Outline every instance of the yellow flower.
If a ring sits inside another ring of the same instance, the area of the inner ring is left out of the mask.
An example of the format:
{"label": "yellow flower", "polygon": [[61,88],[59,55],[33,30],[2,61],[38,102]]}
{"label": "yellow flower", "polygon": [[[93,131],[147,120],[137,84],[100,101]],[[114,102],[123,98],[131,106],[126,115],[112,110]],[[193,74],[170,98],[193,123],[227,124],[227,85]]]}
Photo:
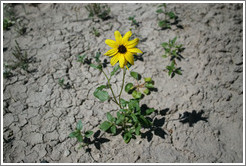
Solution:
{"label": "yellow flower", "polygon": [[113,56],[112,57],[110,62],[113,67],[119,60],[119,64],[121,68],[127,67],[127,62],[128,62],[132,65],[134,65],[134,59],[133,55],[138,53],[142,53],[143,52],[139,49],[134,47],[138,44],[139,40],[140,39],[136,38],[130,41],[128,41],[132,34],[132,33],[133,32],[129,31],[122,37],[119,31],[115,31],[114,33],[116,41],[110,39],[106,39],[105,42],[106,44],[112,48],[103,55],[109,56]]}

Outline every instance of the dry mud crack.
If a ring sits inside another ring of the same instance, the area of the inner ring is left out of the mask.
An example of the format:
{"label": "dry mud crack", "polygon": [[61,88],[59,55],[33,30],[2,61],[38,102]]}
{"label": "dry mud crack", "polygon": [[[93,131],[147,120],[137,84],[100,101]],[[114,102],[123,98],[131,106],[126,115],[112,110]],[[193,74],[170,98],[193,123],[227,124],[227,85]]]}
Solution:
{"label": "dry mud crack", "polygon": [[[140,103],[157,109],[156,121],[165,132],[160,134],[153,132],[143,139],[139,138],[131,140],[130,144],[125,144],[120,135],[113,137],[108,134],[103,135],[111,141],[101,144],[100,150],[92,146],[91,154],[97,162],[157,162],[161,163],[184,162],[225,162],[234,163],[243,162],[243,4],[168,4],[168,8],[177,14],[183,29],[173,26],[167,30],[161,30],[158,26],[156,11],[159,4],[109,4],[111,11],[111,18],[105,21],[88,19],[88,12],[84,9],[85,4],[39,4],[35,6],[28,4],[22,5],[17,3],[14,7],[16,17],[25,19],[27,29],[25,35],[18,35],[13,28],[3,32],[3,57],[4,63],[11,63],[13,59],[12,53],[16,40],[22,49],[26,50],[29,57],[35,58],[29,67],[33,72],[27,73],[21,69],[12,70],[14,76],[3,81],[3,162],[35,163],[48,162],[75,162],[94,162],[88,153],[83,149],[78,150],[78,144],[75,139],[68,138],[69,133],[73,130],[77,121],[81,119],[86,129],[98,131],[98,126],[106,117],[104,113],[118,109],[113,102],[101,104],[93,95],[95,89],[99,84],[107,82],[104,76],[96,70],[77,62],[77,55],[83,53],[94,55],[99,50],[104,53],[109,48],[104,44],[105,39],[112,39],[115,29],[125,34],[131,27],[133,32],[140,40],[138,47],[145,53],[142,55],[143,61],[137,60],[131,69],[147,77],[152,77],[159,90],[144,98]],[[182,54],[184,58],[179,64],[183,70],[183,75],[177,76],[172,79],[163,71],[169,60],[162,58],[164,50],[161,46],[161,42],[166,42],[178,35],[177,42],[183,44],[185,48]],[[175,121],[181,113],[194,111],[197,115],[203,111],[202,116],[207,120],[200,120],[192,124]],[[128,17],[134,15],[140,25],[137,29],[132,27]],[[65,83],[69,83],[73,88],[64,89],[59,86],[58,82],[60,78],[64,78]],[[93,27],[97,28],[101,34],[98,38],[90,32]],[[112,81],[119,84],[122,79],[121,72]],[[127,73],[127,80],[133,81]],[[79,9],[76,17],[75,7]],[[130,98],[125,93],[123,98]],[[102,60],[110,58],[104,56]],[[118,87],[113,87],[118,91]]]}

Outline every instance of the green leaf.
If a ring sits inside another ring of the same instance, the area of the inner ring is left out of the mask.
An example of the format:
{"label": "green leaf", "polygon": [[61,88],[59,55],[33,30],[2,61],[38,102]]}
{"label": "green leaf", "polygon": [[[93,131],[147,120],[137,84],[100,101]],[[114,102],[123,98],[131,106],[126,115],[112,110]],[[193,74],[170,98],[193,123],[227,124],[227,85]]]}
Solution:
{"label": "green leaf", "polygon": [[132,113],[131,116],[134,122],[138,122],[138,119],[135,114]]}
{"label": "green leaf", "polygon": [[85,60],[86,55],[81,55],[83,56],[78,55],[77,57],[77,61],[83,63],[84,63],[84,58]]}
{"label": "green leaf", "polygon": [[171,44],[173,47],[177,39],[177,37],[173,37],[175,38],[171,40]]}
{"label": "green leaf", "polygon": [[146,115],[148,115],[152,114],[155,110],[152,108],[146,110]]}
{"label": "green leaf", "polygon": [[174,68],[175,64],[175,61],[173,60],[172,59],[171,66],[174,70],[175,66]]}
{"label": "green leaf", "polygon": [[138,100],[131,99],[128,105],[128,108],[133,111],[138,111],[136,112],[140,111],[139,102]]}
{"label": "green leaf", "polygon": [[102,90],[104,86],[107,87],[104,85],[103,85],[99,87],[94,91],[93,95],[101,101],[103,102],[107,100],[109,100],[110,97],[109,96],[108,92],[101,90],[101,88]]}
{"label": "green leaf", "polygon": [[97,63],[101,62],[99,58],[100,58],[101,54],[101,52],[97,52],[96,55],[95,60],[96,58],[96,62],[99,62]]}
{"label": "green leaf", "polygon": [[147,127],[151,126],[151,122],[148,120],[142,115],[140,115],[139,118],[140,123],[144,126]]}
{"label": "green leaf", "polygon": [[111,126],[110,130],[112,134],[114,134],[115,136],[117,128],[116,127],[114,124],[113,126]]}
{"label": "green leaf", "polygon": [[123,99],[120,99],[120,104],[123,106],[121,107],[126,107],[129,102]]}
{"label": "green leaf", "polygon": [[169,70],[168,75],[170,76],[171,75],[173,71],[171,70]]}
{"label": "green leaf", "polygon": [[166,13],[169,17],[171,19],[175,19],[177,17],[173,12],[169,12],[167,13]]}
{"label": "green leaf", "polygon": [[119,112],[117,112],[117,118],[116,123],[117,125],[123,122],[125,118],[125,116]]}
{"label": "green leaf", "polygon": [[85,137],[89,138],[93,133],[93,131],[89,131],[91,130],[85,132]]}
{"label": "green leaf", "polygon": [[157,12],[155,13],[161,14],[159,13],[163,13],[165,12],[161,9],[159,9],[155,11]]}
{"label": "green leaf", "polygon": [[112,77],[120,68],[120,66],[118,65],[114,67],[112,72],[110,74]]}
{"label": "green leaf", "polygon": [[159,7],[165,7],[166,9],[166,4],[164,3],[158,6]]}
{"label": "green leaf", "polygon": [[167,55],[165,54],[161,56],[164,58],[167,58]]}
{"label": "green leaf", "polygon": [[175,74],[176,73],[180,75],[182,75],[182,73],[180,69],[179,68],[175,70]]}
{"label": "green leaf", "polygon": [[102,66],[101,65],[89,64],[90,66],[96,69],[102,69]]}
{"label": "green leaf", "polygon": [[133,87],[133,83],[127,83],[125,87],[125,90],[128,94],[130,91],[130,89],[131,91]]}
{"label": "green leaf", "polygon": [[79,142],[83,142],[83,138],[81,134],[80,134],[76,137]]}
{"label": "green leaf", "polygon": [[79,133],[76,131],[74,131],[70,133],[69,136],[70,138],[74,138],[78,136]]}
{"label": "green leaf", "polygon": [[132,94],[132,95],[135,99],[139,99],[142,98],[142,93],[135,90],[134,90]]}
{"label": "green leaf", "polygon": [[145,82],[152,82],[152,78],[150,77],[146,77],[144,78]]}
{"label": "green leaf", "polygon": [[169,43],[165,42],[161,44],[163,48],[167,48],[168,44]]}
{"label": "green leaf", "polygon": [[107,88],[107,86],[106,85],[102,85],[96,88],[99,90],[102,90]]}
{"label": "green leaf", "polygon": [[79,120],[76,127],[77,130],[82,130],[83,127],[82,122],[83,121]]}
{"label": "green leaf", "polygon": [[147,88],[154,88],[154,87],[153,83],[146,83],[145,86]]}
{"label": "green leaf", "polygon": [[106,115],[108,120],[108,121],[113,122],[113,117],[108,111]]}
{"label": "green leaf", "polygon": [[131,141],[132,135],[130,132],[128,132],[124,134],[123,138],[125,142],[125,143],[129,143],[130,139]]}
{"label": "green leaf", "polygon": [[111,123],[107,121],[104,121],[100,126],[99,128],[103,130],[103,131],[107,131],[111,126]]}
{"label": "green leaf", "polygon": [[135,131],[136,135],[140,135],[140,133],[141,125],[139,123],[135,129]]}
{"label": "green leaf", "polygon": [[144,94],[148,95],[150,92],[151,91],[147,88],[143,91],[144,93]]}
{"label": "green leaf", "polygon": [[137,80],[140,80],[141,79],[141,75],[139,73],[131,71],[130,74],[131,76]]}

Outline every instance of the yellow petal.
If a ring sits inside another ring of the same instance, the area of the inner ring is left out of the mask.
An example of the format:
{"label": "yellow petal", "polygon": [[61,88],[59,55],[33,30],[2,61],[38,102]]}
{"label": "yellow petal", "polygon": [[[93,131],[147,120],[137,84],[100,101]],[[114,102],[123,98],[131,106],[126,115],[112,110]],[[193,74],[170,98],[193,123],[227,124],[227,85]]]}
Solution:
{"label": "yellow petal", "polygon": [[132,53],[128,52],[125,54],[125,59],[132,65],[134,65],[134,58]]}
{"label": "yellow petal", "polygon": [[118,49],[116,48],[112,48],[114,49],[111,49],[104,54],[104,55],[108,56],[112,56],[118,53]]}
{"label": "yellow petal", "polygon": [[115,31],[114,33],[116,41],[116,42],[118,45],[122,45],[122,37],[119,31]]}
{"label": "yellow petal", "polygon": [[125,58],[123,54],[120,54],[119,59],[119,64],[121,68],[124,68],[125,64],[126,63]]}
{"label": "yellow petal", "polygon": [[135,53],[143,53],[140,49],[136,48],[131,48],[129,49],[130,48],[126,49],[130,52]]}
{"label": "yellow petal", "polygon": [[113,48],[118,48],[118,45],[116,41],[110,39],[106,39],[105,42],[106,44]]}
{"label": "yellow petal", "polygon": [[111,58],[110,62],[113,67],[119,60],[119,53],[117,54]]}
{"label": "yellow petal", "polygon": [[131,36],[132,34],[131,30],[130,32],[129,30],[124,36],[122,40],[123,43],[121,44],[126,44]]}
{"label": "yellow petal", "polygon": [[138,44],[139,40],[140,39],[136,38],[132,40],[127,42],[125,45],[127,48],[133,48]]}

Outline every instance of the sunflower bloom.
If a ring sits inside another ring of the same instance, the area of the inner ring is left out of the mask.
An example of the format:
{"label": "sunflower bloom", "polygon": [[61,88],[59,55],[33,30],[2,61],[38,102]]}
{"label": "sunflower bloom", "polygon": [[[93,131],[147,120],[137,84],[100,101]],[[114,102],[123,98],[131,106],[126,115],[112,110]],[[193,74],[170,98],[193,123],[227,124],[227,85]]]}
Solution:
{"label": "sunflower bloom", "polygon": [[132,33],[133,32],[129,31],[122,37],[119,31],[115,31],[114,34],[116,41],[110,39],[106,39],[105,42],[106,44],[112,48],[103,55],[110,56],[112,56],[110,62],[113,67],[119,60],[119,66],[123,69],[125,65],[127,68],[127,62],[128,62],[132,65],[134,65],[134,59],[133,55],[134,55],[138,53],[142,53],[143,52],[139,49],[134,47],[138,44],[139,40],[140,39],[136,38],[130,41],[128,41],[132,34]]}

